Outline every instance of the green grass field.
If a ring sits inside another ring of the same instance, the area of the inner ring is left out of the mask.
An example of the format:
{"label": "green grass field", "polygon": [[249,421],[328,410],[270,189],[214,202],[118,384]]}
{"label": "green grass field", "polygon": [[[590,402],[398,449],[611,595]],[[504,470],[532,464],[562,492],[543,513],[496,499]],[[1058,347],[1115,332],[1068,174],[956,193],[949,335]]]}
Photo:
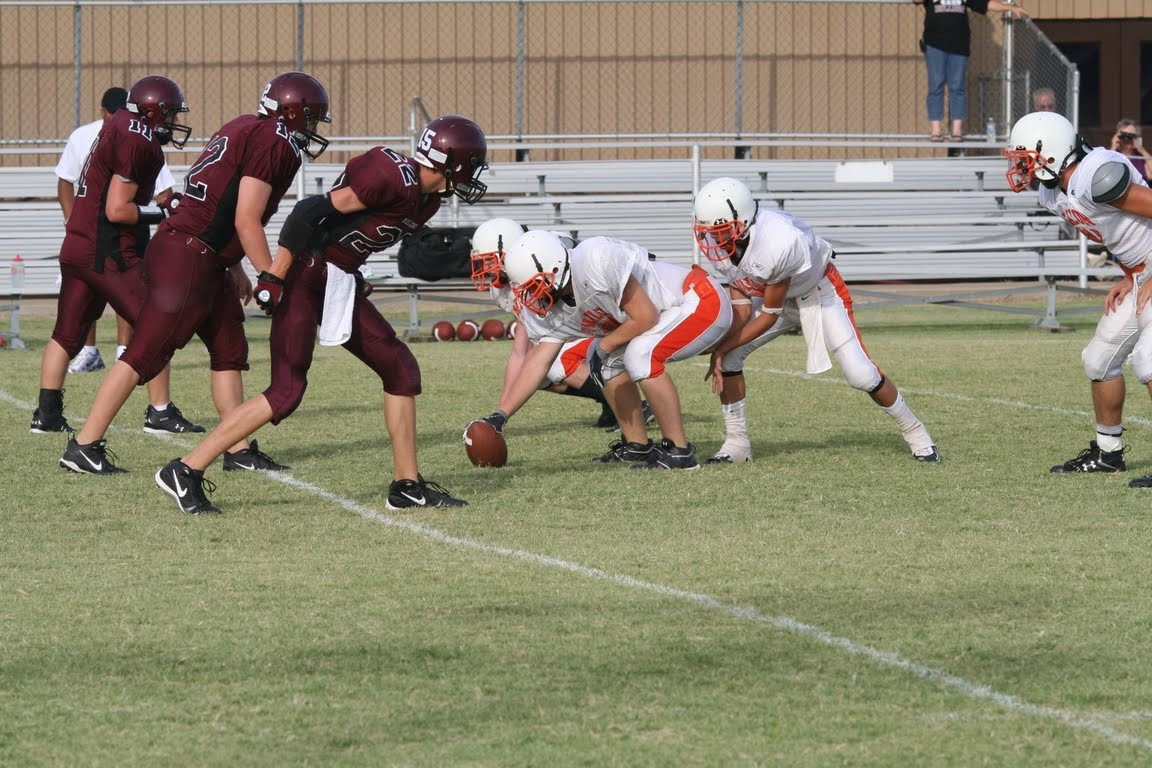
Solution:
{"label": "green grass field", "polygon": [[[869,350],[929,426],[945,459],[938,467],[914,463],[889,418],[833,373],[805,378],[800,338],[786,337],[750,357],[748,371],[754,464],[666,474],[590,465],[610,437],[590,427],[599,410],[590,402],[541,393],[509,425],[510,465],[502,470],[473,469],[459,444],[464,423],[493,409],[508,343],[416,344],[426,383],[419,407],[423,473],[471,502],[467,508],[391,514],[384,505],[391,467],[376,378],[343,350],[319,349],[305,403],[291,419],[258,435],[264,450],[293,467],[287,478],[210,470],[222,518],[186,518],[152,483],[154,469],[192,444],[143,434],[144,394],[134,395],[109,438],[128,474],[114,479],[72,475],[56,467],[65,440],[27,433],[47,319],[25,323],[33,352],[0,355],[0,765],[617,765],[997,765],[1132,765],[1152,762],[1152,601],[1150,493],[1126,488],[1129,477],[1152,472],[1152,425],[1147,394],[1130,378],[1128,475],[1063,477],[1047,470],[1087,446],[1093,418],[1079,356],[1095,317],[1074,320],[1075,334],[1039,335],[1020,316],[938,307],[862,311],[859,318]],[[722,439],[719,410],[697,361],[675,365],[690,436],[708,456]],[[175,359],[174,396],[186,415],[213,425],[204,352],[194,343]],[[86,413],[100,374],[70,376],[66,400],[74,424]],[[267,322],[253,321],[251,394],[268,381]]]}

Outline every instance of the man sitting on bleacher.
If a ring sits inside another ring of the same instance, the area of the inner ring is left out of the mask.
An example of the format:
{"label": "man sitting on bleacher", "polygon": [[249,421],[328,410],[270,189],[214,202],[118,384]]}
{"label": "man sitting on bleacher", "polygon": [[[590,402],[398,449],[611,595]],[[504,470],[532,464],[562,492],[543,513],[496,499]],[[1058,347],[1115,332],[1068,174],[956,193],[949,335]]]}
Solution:
{"label": "man sitting on bleacher", "polygon": [[[1033,179],[1039,180],[1039,204],[1069,223],[1092,241],[1103,244],[1114,257],[1126,276],[1109,291],[1104,304],[1104,314],[1082,356],[1091,387],[1096,423],[1096,438],[1077,456],[1050,469],[1053,473],[1125,471],[1122,416],[1125,393],[1123,364],[1130,357],[1138,378],[1152,390],[1152,334],[1144,334],[1152,316],[1146,305],[1152,297],[1152,281],[1148,280],[1147,259],[1152,250],[1152,191],[1125,155],[1100,147],[1090,149],[1065,117],[1053,112],[1035,112],[1020,119],[1013,128],[1005,155],[1012,163],[1007,175],[1009,185],[1016,193],[1028,189]],[[1152,475],[1131,480],[1131,487],[1152,487]]]}

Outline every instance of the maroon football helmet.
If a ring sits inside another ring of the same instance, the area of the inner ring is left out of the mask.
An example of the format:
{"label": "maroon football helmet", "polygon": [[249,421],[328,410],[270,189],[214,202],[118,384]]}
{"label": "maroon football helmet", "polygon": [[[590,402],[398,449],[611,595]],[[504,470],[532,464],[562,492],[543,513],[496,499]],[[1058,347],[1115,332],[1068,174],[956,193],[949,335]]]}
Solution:
{"label": "maroon football helmet", "polygon": [[132,85],[127,96],[126,109],[139,116],[142,122],[152,128],[159,143],[164,144],[170,143],[177,148],[183,148],[191,132],[190,127],[178,124],[178,115],[189,111],[182,92],[178,85],[169,78],[156,75],[150,75],[142,78]]}
{"label": "maroon football helmet", "polygon": [[482,198],[488,187],[478,179],[480,173],[487,168],[485,135],[476,123],[467,118],[457,115],[446,115],[437,118],[428,123],[421,136],[413,158],[419,163],[434,170],[443,172],[448,182],[443,197],[450,197],[453,193],[467,204],[474,204]]}
{"label": "maroon football helmet", "polygon": [[[261,97],[258,113],[277,119],[288,128],[297,147],[312,159],[319,157],[330,143],[316,132],[319,122],[330,123],[329,96],[324,86],[312,76],[302,72],[291,71],[278,74],[266,86]],[[314,143],[319,147],[314,152],[310,150],[310,143]]]}

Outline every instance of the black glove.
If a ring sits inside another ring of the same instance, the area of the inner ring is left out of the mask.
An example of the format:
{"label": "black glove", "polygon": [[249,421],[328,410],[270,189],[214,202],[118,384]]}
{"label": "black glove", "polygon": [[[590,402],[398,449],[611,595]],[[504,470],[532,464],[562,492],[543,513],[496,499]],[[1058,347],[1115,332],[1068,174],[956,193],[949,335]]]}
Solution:
{"label": "black glove", "polygon": [[497,432],[502,432],[509,417],[502,411],[498,410],[488,416],[480,419],[473,420],[469,425],[478,421],[483,421],[488,423],[495,428]]}
{"label": "black glove", "polygon": [[261,272],[258,276],[254,297],[257,304],[267,315],[272,315],[282,296],[284,288],[284,280],[268,272]]}
{"label": "black glove", "polygon": [[603,366],[607,356],[601,348],[599,339],[594,339],[589,347],[586,361],[589,371],[589,375],[595,383],[602,391],[604,387]]}
{"label": "black glove", "polygon": [[177,192],[172,192],[162,203],[157,203],[166,218],[170,218],[176,211],[181,202],[183,195]]}

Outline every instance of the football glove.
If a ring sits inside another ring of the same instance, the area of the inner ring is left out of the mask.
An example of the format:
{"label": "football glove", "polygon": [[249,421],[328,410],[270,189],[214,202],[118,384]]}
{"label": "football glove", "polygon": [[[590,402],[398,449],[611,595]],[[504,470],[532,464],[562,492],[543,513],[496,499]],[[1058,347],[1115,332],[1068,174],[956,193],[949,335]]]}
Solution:
{"label": "football glove", "polygon": [[175,213],[181,202],[183,195],[178,192],[173,192],[161,203],[156,203],[161,210],[166,218],[170,218]]}
{"label": "football glove", "polygon": [[586,361],[589,371],[589,375],[597,386],[603,389],[605,382],[603,375],[603,367],[607,356],[600,346],[600,339],[594,339],[589,346]]}
{"label": "football glove", "polygon": [[488,416],[480,419],[475,419],[466,426],[464,433],[466,438],[468,429],[472,424],[478,421],[483,421],[488,423],[494,427],[496,431],[502,433],[504,427],[509,417],[502,411],[498,410]]}
{"label": "football glove", "polygon": [[282,279],[266,271],[259,274],[254,295],[257,305],[268,315],[272,315],[282,296],[284,288],[284,283]]}

